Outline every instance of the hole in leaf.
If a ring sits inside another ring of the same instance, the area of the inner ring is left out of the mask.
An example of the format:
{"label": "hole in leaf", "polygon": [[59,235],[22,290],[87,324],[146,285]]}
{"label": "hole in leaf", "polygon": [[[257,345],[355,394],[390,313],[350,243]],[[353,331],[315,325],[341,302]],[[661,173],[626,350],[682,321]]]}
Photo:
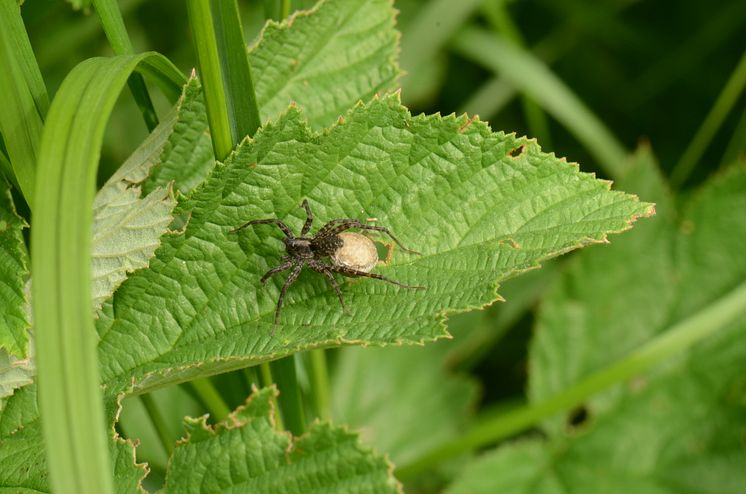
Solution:
{"label": "hole in leaf", "polygon": [[188,225],[191,218],[191,211],[186,211],[174,215],[172,222],[168,225],[168,230],[173,233],[178,234],[184,233]]}
{"label": "hole in leaf", "polygon": [[590,416],[590,413],[588,409],[585,405],[580,405],[574,409],[570,412],[567,418],[567,425],[568,429],[572,430],[578,428],[587,422]]}
{"label": "hole in leaf", "polygon": [[514,159],[520,157],[524,152],[526,148],[526,146],[524,145],[520,145],[510,150],[507,154],[507,156]]}

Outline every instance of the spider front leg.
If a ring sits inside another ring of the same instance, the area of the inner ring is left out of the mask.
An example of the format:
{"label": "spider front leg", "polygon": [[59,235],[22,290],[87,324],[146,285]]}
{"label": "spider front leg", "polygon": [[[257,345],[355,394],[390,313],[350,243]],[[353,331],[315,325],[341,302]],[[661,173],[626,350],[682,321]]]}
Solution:
{"label": "spider front leg", "polygon": [[330,271],[342,274],[342,275],[358,277],[366,277],[379,280],[405,288],[420,289],[425,289],[425,286],[408,285],[376,273],[371,273],[350,268],[343,266],[337,266],[333,265],[327,267]]}
{"label": "spider front leg", "polygon": [[294,269],[285,281],[281,289],[276,308],[275,313],[274,323],[273,330],[274,335],[274,329],[279,323],[281,310],[286,292],[290,285],[294,283],[298,277],[302,269],[303,265],[301,264],[296,264]]}
{"label": "spider front leg", "polygon": [[334,289],[340,303],[345,314],[350,314],[349,310],[346,307],[341,290],[338,283],[334,278],[330,270],[330,266],[327,265],[315,259],[308,261],[308,265],[315,271],[324,274]]}
{"label": "spider front leg", "polygon": [[294,265],[294,263],[288,256],[284,256],[282,259],[284,263],[273,268],[268,271],[264,274],[260,280],[261,284],[265,284],[268,278],[275,274],[279,273],[288,269]]}
{"label": "spider front leg", "polygon": [[313,222],[313,215],[311,211],[310,206],[307,199],[303,199],[302,206],[305,210],[307,215],[307,218],[300,235],[302,237],[306,235],[309,232]]}

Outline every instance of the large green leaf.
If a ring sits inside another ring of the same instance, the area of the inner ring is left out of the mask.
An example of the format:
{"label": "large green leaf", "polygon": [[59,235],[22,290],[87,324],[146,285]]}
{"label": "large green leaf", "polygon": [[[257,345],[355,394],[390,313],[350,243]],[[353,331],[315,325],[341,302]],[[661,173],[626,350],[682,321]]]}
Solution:
{"label": "large green leaf", "polygon": [[0,178],[0,352],[4,352],[17,358],[23,358],[27,355],[28,345],[28,330],[29,324],[25,308],[26,298],[24,291],[24,284],[28,275],[28,256],[21,231],[27,226],[25,221],[17,215],[15,209],[8,184],[4,179]]}
{"label": "large green leaf", "polygon": [[213,428],[206,424],[206,416],[196,419],[185,419],[187,437],[178,444],[169,463],[164,491],[178,493],[241,492],[264,493],[350,492],[365,493],[398,493],[397,483],[392,474],[392,466],[385,458],[360,445],[356,435],[344,429],[326,424],[315,423],[306,435],[292,439],[288,434],[275,430],[271,398],[275,394],[272,388],[266,388],[253,394],[247,403],[232,413],[229,419]]}
{"label": "large green leaf", "polygon": [[[368,342],[378,344],[428,341],[443,335],[442,314],[487,304],[496,299],[496,282],[538,266],[540,261],[589,243],[604,242],[608,232],[624,231],[637,216],[650,214],[652,207],[624,194],[607,190],[609,185],[542,151],[534,141],[490,131],[485,124],[462,117],[411,117],[394,96],[355,108],[342,122],[321,135],[312,133],[295,109],[242,144],[224,165],[219,165],[205,184],[178,206],[175,215],[190,218],[185,232],[166,237],[148,269],[133,274],[116,293],[113,306],[99,319],[101,372],[110,393],[133,387],[137,390],[237,368],[309,348]],[[297,230],[304,220],[299,204],[303,198],[309,198],[319,223],[338,217],[378,218],[378,224],[390,227],[405,244],[424,253],[421,257],[399,252],[379,272],[396,279],[426,286],[426,290],[407,290],[370,280],[355,280],[342,288],[352,315],[344,315],[325,278],[307,273],[289,291],[282,314],[282,325],[273,332],[273,315],[281,281],[276,278],[266,286],[258,284],[262,273],[279,262],[283,249],[277,229],[266,225],[234,234],[229,231],[251,218],[280,217]]]}
{"label": "large green leaf", "polygon": [[[531,441],[505,446],[485,456],[464,472],[449,492],[590,492],[701,493],[740,492],[746,480],[743,467],[746,457],[742,439],[746,431],[743,363],[746,358],[746,325],[741,317],[690,349],[672,362],[593,398],[583,405],[584,422],[573,425],[578,413],[544,423],[550,441]],[[643,153],[624,181],[628,186],[659,201],[660,215],[602,252],[582,252],[541,309],[536,339],[532,345],[531,400],[542,401],[697,312],[714,305],[746,280],[746,266],[742,254],[746,248],[746,222],[742,216],[731,214],[746,207],[746,167],[739,166],[715,178],[683,205],[676,218],[672,203],[650,156]]]}

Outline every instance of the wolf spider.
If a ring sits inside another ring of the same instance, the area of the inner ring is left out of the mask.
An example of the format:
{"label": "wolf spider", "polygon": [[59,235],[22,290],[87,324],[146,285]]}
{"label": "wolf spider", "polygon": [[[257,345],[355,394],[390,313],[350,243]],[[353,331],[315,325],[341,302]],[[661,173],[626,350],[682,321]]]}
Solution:
{"label": "wolf spider", "polygon": [[[299,236],[297,238],[286,224],[278,219],[265,219],[251,220],[230,231],[235,233],[249,226],[264,224],[276,224],[285,236],[286,255],[281,258],[282,263],[266,272],[260,280],[263,285],[272,275],[291,269],[292,270],[282,286],[275,312],[274,326],[279,324],[281,310],[287,289],[296,281],[303,267],[307,266],[316,272],[324,274],[335,291],[343,310],[348,312],[338,283],[332,273],[336,273],[350,277],[365,277],[379,280],[405,288],[424,289],[422,286],[408,285],[392,279],[338,262],[341,254],[346,254],[347,258],[359,255],[359,251],[351,252],[344,252],[349,244],[340,234],[350,229],[356,229],[381,232],[386,234],[404,251],[419,255],[420,253],[407,248],[385,227],[367,225],[356,219],[348,218],[331,219],[312,237],[307,236],[313,223],[313,217],[308,200],[304,199],[301,206],[306,210],[307,218]],[[366,255],[376,258],[367,258],[360,263],[373,267],[378,259],[375,247],[370,239],[359,234],[348,233],[344,235],[357,235],[371,244],[371,253]],[[326,263],[324,259],[330,259],[332,263]]]}

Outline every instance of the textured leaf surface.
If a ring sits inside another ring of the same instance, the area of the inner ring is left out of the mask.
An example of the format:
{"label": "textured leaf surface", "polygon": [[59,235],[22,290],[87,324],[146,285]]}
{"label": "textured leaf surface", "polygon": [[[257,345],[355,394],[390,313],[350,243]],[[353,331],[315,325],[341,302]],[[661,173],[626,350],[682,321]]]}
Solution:
{"label": "textured leaf surface", "polygon": [[347,348],[342,351],[335,366],[332,401],[334,422],[343,423],[361,431],[362,438],[378,450],[386,452],[395,464],[403,464],[411,461],[427,451],[457,436],[463,431],[477,397],[476,384],[464,378],[448,374],[443,367],[444,354],[443,343],[426,347],[392,348]]}
{"label": "textured leaf surface", "polygon": [[249,59],[255,79],[255,88],[263,121],[276,119],[292,101],[303,108],[312,127],[318,129],[328,126],[360,100],[368,101],[375,93],[394,89],[400,72],[396,62],[398,51],[398,34],[394,28],[395,11],[391,0],[327,0],[320,3],[309,12],[299,12],[280,24],[269,22],[263,31],[258,45],[250,50]]}
{"label": "textured leaf surface", "polygon": [[[746,433],[744,377],[743,363],[746,359],[746,325],[742,319],[695,346],[676,360],[584,404],[589,418],[578,428],[568,427],[568,417],[544,424],[551,440],[509,445],[485,456],[466,471],[450,493],[525,492],[577,492],[708,493],[741,492],[746,482],[746,452],[742,439]],[[602,252],[583,252],[543,306],[536,339],[532,347],[531,400],[541,400],[586,375],[718,299],[746,279],[746,266],[742,254],[746,249],[746,218],[729,213],[746,207],[746,168],[740,167],[714,179],[683,206],[676,223],[673,208],[650,157],[643,155],[630,173],[625,185],[659,201],[659,215]]]}
{"label": "textured leaf surface", "polygon": [[[608,191],[609,184],[577,172],[577,168],[540,151],[536,142],[490,131],[486,124],[461,117],[411,117],[393,96],[353,110],[344,122],[320,136],[308,130],[296,110],[259,132],[254,140],[243,143],[224,165],[218,166],[207,182],[179,205],[174,215],[191,217],[184,233],[166,237],[148,269],[133,274],[115,295],[113,308],[98,321],[103,379],[114,393],[133,385],[140,389],[201,375],[220,372],[310,348],[366,342],[378,344],[427,341],[446,334],[441,323],[444,312],[481,306],[496,299],[496,281],[538,266],[540,261],[588,243],[605,241],[606,233],[625,230],[636,216],[650,214],[653,207],[623,193]],[[281,325],[273,335],[273,314],[282,278],[276,277],[263,288],[258,279],[284,255],[279,232],[270,225],[229,234],[230,230],[251,218],[280,217],[297,231],[304,220],[298,204],[308,197],[319,223],[339,217],[372,218],[392,229],[405,244],[423,253],[422,257],[395,251],[392,261],[377,271],[395,279],[427,286],[427,290],[408,290],[371,280],[354,280],[343,287],[351,315],[345,315],[324,278],[305,272],[287,294]]]}
{"label": "textured leaf surface", "polygon": [[206,417],[186,420],[187,437],[177,445],[168,467],[165,492],[184,493],[199,492],[306,493],[311,492],[338,493],[394,493],[398,491],[391,465],[383,458],[360,445],[355,435],[343,429],[326,424],[316,424],[302,437],[296,439],[274,429],[271,404],[272,388],[265,388],[252,396],[246,405],[236,410],[227,421],[219,424],[214,429],[205,424]]}
{"label": "textured leaf surface", "polygon": [[28,332],[29,324],[25,310],[26,298],[24,291],[24,284],[28,275],[28,254],[25,247],[22,232],[23,228],[27,226],[24,220],[17,215],[12,199],[9,186],[4,179],[0,177],[0,351],[5,350],[7,354],[22,359],[26,356],[28,348]]}

